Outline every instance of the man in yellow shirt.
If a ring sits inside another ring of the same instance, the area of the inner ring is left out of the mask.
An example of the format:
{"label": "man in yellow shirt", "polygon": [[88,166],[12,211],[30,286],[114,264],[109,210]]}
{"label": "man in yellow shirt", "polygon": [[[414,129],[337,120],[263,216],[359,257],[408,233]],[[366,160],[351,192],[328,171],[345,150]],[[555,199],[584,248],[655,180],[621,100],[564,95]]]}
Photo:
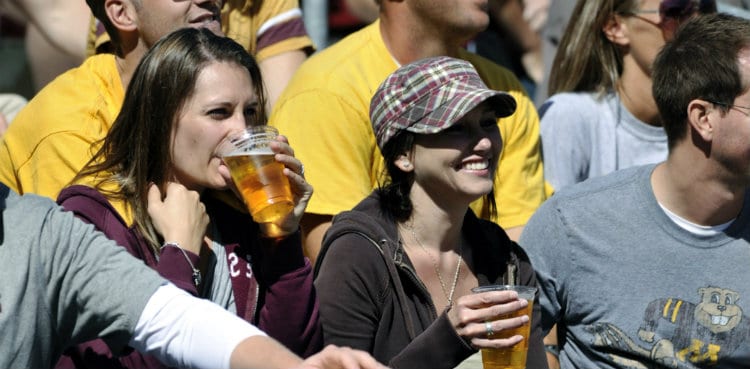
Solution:
{"label": "man in yellow shirt", "polygon": [[[303,223],[306,253],[313,261],[317,256],[323,235],[328,228],[333,215],[353,207],[377,186],[384,162],[377,148],[369,119],[370,99],[381,82],[401,65],[427,57],[443,55],[461,58],[471,62],[491,89],[509,91],[518,103],[516,114],[498,121],[504,146],[495,183],[495,196],[498,213],[492,220],[503,226],[513,238],[517,238],[525,223],[550,192],[545,186],[539,148],[539,120],[534,107],[515,76],[503,68],[460,47],[489,24],[486,3],[449,0],[380,0],[379,20],[313,56],[301,66],[280,98],[270,118],[270,124],[277,126],[295,148],[295,153],[306,165],[306,177],[316,190],[309,204]],[[489,204],[476,203],[471,207],[484,218],[489,216]]]}
{"label": "man in yellow shirt", "polygon": [[[260,67],[267,93],[267,103],[270,108],[286,86],[294,72],[313,50],[313,44],[305,29],[298,0],[224,0],[221,22],[224,33],[244,47],[250,54],[254,56]],[[88,56],[111,49],[111,43],[102,23],[93,18],[87,45]]]}
{"label": "man in yellow shirt", "polygon": [[[222,0],[86,0],[92,11],[107,30],[112,40],[113,54],[100,54],[87,58],[82,65],[63,74],[40,91],[16,117],[0,141],[0,180],[18,193],[30,192],[55,199],[59,192],[89,160],[95,149],[92,145],[105,136],[119,112],[129,80],[145,51],[163,35],[182,27],[205,27],[221,34],[220,20],[222,16],[233,21],[236,28],[229,27],[227,31],[238,37],[245,47],[263,48],[270,64],[282,64],[278,47],[288,46],[295,50],[305,47],[299,42],[310,39],[305,35],[299,37],[299,27],[302,27],[296,0],[273,1],[227,0],[239,9],[237,14],[230,7],[221,12]],[[255,40],[253,46],[241,31],[253,24],[250,15],[259,16],[257,12],[260,8],[281,13],[256,26],[263,27],[267,38]],[[273,28],[292,19],[293,30]],[[288,43],[279,43],[286,38],[296,38]]]}

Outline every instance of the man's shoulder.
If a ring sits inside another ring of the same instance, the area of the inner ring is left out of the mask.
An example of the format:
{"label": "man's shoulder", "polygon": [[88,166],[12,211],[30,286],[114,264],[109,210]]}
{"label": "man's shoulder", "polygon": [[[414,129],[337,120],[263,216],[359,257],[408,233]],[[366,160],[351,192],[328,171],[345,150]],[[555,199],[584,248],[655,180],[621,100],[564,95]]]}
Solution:
{"label": "man's shoulder", "polygon": [[619,170],[606,175],[590,178],[582,182],[568,186],[557,192],[547,201],[556,208],[571,208],[577,205],[590,209],[598,207],[611,208],[613,203],[619,202],[626,198],[636,197],[649,178],[656,164],[650,164]]}
{"label": "man's shoulder", "polygon": [[[87,59],[78,67],[69,70],[60,75],[40,90],[19,113],[19,119],[23,120],[24,111],[34,111],[34,116],[38,118],[39,114],[58,116],[62,113],[81,110],[87,108],[92,109],[98,105],[103,96],[117,94],[122,89],[121,81],[114,62],[114,55],[96,55]],[[34,122],[35,126],[40,122]],[[64,120],[60,121],[70,121],[70,119]]]}
{"label": "man's shoulder", "polygon": [[[114,63],[114,57],[110,55],[98,55],[89,58],[80,66],[63,73],[47,85],[19,112],[7,133],[8,137],[14,136],[16,130],[21,130],[23,137],[46,137],[57,132],[87,130],[93,128],[89,125],[83,124],[85,120],[94,120],[105,116],[109,116],[111,111],[118,110],[121,103],[122,88],[120,79]],[[93,127],[94,132],[102,131],[100,127]]]}
{"label": "man's shoulder", "polygon": [[[372,95],[379,85],[396,67],[395,63],[382,45],[382,41],[375,39],[376,35],[371,25],[350,35],[342,40],[315,54],[305,61],[295,73],[287,87],[281,95],[274,111],[300,110],[299,102],[301,98],[315,96],[311,101],[320,102],[320,97],[325,97],[322,101],[329,102],[339,100],[353,106],[357,109],[367,110]],[[287,105],[289,101],[295,101],[294,103]]]}
{"label": "man's shoulder", "polygon": [[47,91],[54,91],[61,88],[68,88],[68,84],[84,84],[84,88],[88,85],[93,84],[97,85],[102,84],[106,86],[114,84],[112,80],[116,78],[118,84],[121,84],[115,61],[115,56],[111,54],[99,54],[86,58],[82,64],[77,67],[68,70],[61,74],[42,89],[40,93]]}
{"label": "man's shoulder", "polygon": [[349,74],[356,73],[370,73],[370,70],[361,68],[383,59],[382,55],[374,50],[377,41],[374,37],[372,26],[368,26],[347,36],[343,39],[314,54],[303,63],[295,74],[309,77],[314,76],[321,79],[338,78],[343,79],[347,78]]}
{"label": "man's shoulder", "polygon": [[3,192],[8,191],[2,195],[2,222],[5,229],[13,229],[16,234],[23,226],[23,229],[40,228],[39,223],[43,222],[47,219],[46,214],[58,209],[57,205],[49,198],[32,194],[20,195],[3,185],[1,185]]}

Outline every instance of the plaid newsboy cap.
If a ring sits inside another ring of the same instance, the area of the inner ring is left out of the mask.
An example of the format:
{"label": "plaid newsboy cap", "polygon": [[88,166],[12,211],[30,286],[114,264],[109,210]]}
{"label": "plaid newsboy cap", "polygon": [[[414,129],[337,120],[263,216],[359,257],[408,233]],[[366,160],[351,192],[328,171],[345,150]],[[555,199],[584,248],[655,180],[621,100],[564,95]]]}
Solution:
{"label": "plaid newsboy cap", "polygon": [[370,117],[378,145],[382,149],[390,139],[402,130],[420,134],[435,134],[453,125],[467,113],[486,100],[490,100],[497,117],[505,117],[513,114],[516,108],[516,101],[512,96],[505,92],[488,89],[472,65],[468,61],[442,56],[419,60],[398,69],[388,77],[379,87],[372,98],[370,108]]}

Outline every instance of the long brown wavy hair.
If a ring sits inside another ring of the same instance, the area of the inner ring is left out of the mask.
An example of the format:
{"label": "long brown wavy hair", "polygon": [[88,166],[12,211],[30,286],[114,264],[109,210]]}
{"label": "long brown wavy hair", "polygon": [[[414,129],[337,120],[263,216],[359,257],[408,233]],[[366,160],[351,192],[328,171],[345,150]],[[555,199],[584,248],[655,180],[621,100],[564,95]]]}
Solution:
{"label": "long brown wavy hair", "polygon": [[603,30],[608,21],[617,14],[628,14],[634,11],[638,5],[639,0],[578,0],[556,53],[551,71],[548,92],[550,96],[562,92],[597,92],[602,94],[615,88],[622,72],[623,64],[623,58],[620,48],[607,38]]}
{"label": "long brown wavy hair", "polygon": [[171,155],[171,135],[184,103],[192,96],[199,73],[208,65],[215,62],[230,62],[247,69],[253,83],[254,92],[258,98],[258,111],[252,125],[265,124],[266,118],[264,89],[258,64],[239,44],[228,38],[217,36],[207,30],[187,28],[172,33],[159,40],[145,55],[138,66],[128,87],[122,108],[111,129],[101,143],[101,147],[73,181],[96,177],[94,186],[107,197],[126,202],[132,211],[135,225],[155,251],[161,243],[147,212],[147,194],[149,186],[153,183],[164,189],[175,159]]}

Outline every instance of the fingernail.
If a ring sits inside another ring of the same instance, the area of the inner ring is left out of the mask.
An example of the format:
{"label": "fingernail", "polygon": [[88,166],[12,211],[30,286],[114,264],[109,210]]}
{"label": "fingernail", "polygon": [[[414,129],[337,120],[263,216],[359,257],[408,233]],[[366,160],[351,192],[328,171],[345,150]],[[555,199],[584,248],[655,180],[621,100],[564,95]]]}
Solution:
{"label": "fingernail", "polygon": [[520,317],[524,324],[525,323],[529,322],[530,319],[529,319],[528,315],[524,315]]}
{"label": "fingernail", "polygon": [[521,299],[520,301],[521,307],[526,307],[528,304],[528,300],[524,299]]}

